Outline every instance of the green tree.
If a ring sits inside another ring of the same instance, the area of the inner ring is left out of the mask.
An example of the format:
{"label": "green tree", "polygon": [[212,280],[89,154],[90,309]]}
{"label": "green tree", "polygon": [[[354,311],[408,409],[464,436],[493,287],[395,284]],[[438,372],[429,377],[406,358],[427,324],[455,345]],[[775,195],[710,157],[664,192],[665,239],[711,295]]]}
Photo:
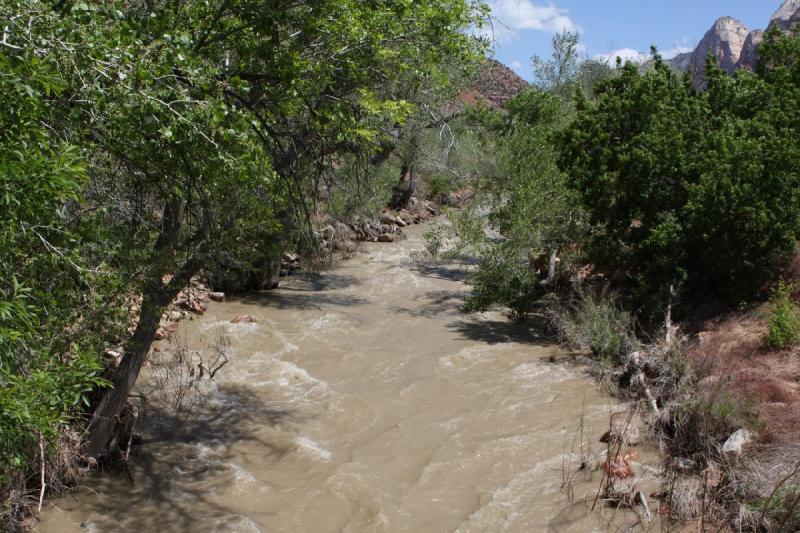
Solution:
{"label": "green tree", "polygon": [[555,34],[552,39],[552,54],[550,58],[546,58],[536,55],[532,58],[532,62],[534,78],[534,85],[541,89],[558,95],[568,100],[575,88],[575,82],[580,70],[580,60],[578,50],[580,35],[576,32],[563,31]]}
{"label": "green tree", "polygon": [[635,65],[625,64],[619,76],[599,84],[595,101],[578,100],[576,120],[566,129],[561,142],[561,167],[569,174],[571,186],[578,191],[595,227],[592,260],[599,264],[629,273],[637,282],[638,300],[652,309],[667,298],[671,286],[682,286],[689,301],[700,298],[717,298],[734,304],[751,295],[771,275],[777,263],[793,250],[799,222],[796,116],[797,105],[781,95],[797,94],[770,81],[765,73],[760,80],[745,74],[731,78],[710,63],[708,92],[695,92],[687,78],[680,79],[654,54],[654,68],[642,74]]}
{"label": "green tree", "polygon": [[[6,500],[9,485],[21,481],[40,441],[48,447],[68,422],[84,408],[88,393],[105,382],[98,377],[102,369],[96,356],[102,335],[114,335],[84,313],[99,302],[98,294],[114,284],[115,278],[95,269],[85,240],[92,230],[73,223],[74,209],[88,180],[86,166],[78,148],[53,135],[55,102],[64,96],[65,83],[54,63],[17,38],[21,28],[10,23],[5,30],[5,43],[0,49],[0,258],[0,442],[0,499]],[[54,21],[49,9],[33,5],[16,24],[25,23],[25,32],[49,31]],[[0,18],[4,19],[22,5],[7,3],[0,7]],[[0,520],[5,520],[8,509],[0,506]],[[91,322],[93,329],[89,334],[85,328]]]}

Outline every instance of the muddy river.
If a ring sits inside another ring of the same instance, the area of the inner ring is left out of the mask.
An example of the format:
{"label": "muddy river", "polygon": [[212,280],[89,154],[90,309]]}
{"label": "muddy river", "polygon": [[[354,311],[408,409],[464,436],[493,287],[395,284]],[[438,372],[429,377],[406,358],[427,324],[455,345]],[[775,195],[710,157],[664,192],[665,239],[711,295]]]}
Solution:
{"label": "muddy river", "polygon": [[[586,446],[601,447],[597,439],[607,428],[613,402],[564,352],[532,328],[510,324],[500,312],[466,316],[458,311],[466,292],[463,269],[456,265],[420,264],[411,259],[411,251],[423,248],[422,227],[414,227],[407,240],[392,244],[368,244],[352,259],[325,275],[292,278],[275,291],[210,305],[204,317],[182,323],[177,335],[190,349],[205,350],[222,336],[229,338],[228,364],[179,407],[154,400],[143,406],[140,427],[145,441],[128,474],[95,475],[71,495],[48,502],[36,530],[49,533],[125,531],[260,532],[463,532],[624,531],[636,517],[626,513],[590,512],[601,475],[578,476],[567,491],[563,481],[578,459],[581,433]],[[143,374],[140,393],[173,386],[154,375],[152,367]],[[256,323],[232,324],[233,317],[251,314]]]}

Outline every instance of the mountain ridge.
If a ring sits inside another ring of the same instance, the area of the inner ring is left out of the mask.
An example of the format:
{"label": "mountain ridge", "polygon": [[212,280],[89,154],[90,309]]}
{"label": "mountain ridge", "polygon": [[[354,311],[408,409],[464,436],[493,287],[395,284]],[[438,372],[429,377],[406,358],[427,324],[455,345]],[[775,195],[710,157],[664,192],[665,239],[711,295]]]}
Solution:
{"label": "mountain ridge", "polygon": [[[723,16],[716,20],[693,51],[679,54],[667,62],[678,71],[690,71],[696,86],[704,86],[705,78],[706,59],[710,53],[717,58],[718,66],[731,74],[738,69],[754,70],[758,60],[757,50],[765,35],[765,31],[758,29],[750,31],[741,21],[729,16]],[[773,14],[767,29],[776,27],[784,31],[789,31],[800,25],[800,0],[786,0]]]}

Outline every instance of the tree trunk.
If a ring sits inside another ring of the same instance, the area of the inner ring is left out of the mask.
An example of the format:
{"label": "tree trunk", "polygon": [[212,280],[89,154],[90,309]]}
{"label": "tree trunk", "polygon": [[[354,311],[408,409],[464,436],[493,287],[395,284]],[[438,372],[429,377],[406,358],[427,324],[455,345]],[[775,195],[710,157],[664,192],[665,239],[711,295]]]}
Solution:
{"label": "tree trunk", "polygon": [[135,331],[126,345],[123,359],[114,376],[112,389],[107,390],[91,419],[88,429],[89,436],[86,451],[87,455],[94,458],[104,455],[113,436],[117,418],[125,405],[131,390],[135,384],[158,330],[161,317],[165,309],[200,269],[200,262],[190,258],[166,285],[162,280],[167,273],[173,272],[174,256],[178,241],[181,225],[181,206],[179,201],[170,198],[165,204],[162,228],[151,255],[151,266],[142,294],[143,300],[139,318]]}
{"label": "tree trunk", "polygon": [[157,287],[153,282],[144,292],[140,317],[133,335],[126,346],[124,357],[114,376],[113,388],[107,391],[94,413],[88,429],[89,437],[86,453],[91,457],[97,458],[105,454],[113,436],[117,418],[127,401],[129,393],[135,384],[156,335],[164,309],[181,289],[166,290],[159,278]]}
{"label": "tree trunk", "polygon": [[414,195],[419,179],[416,167],[413,163],[404,163],[401,169],[401,174],[399,182],[394,188],[390,207],[394,209],[403,209],[408,207],[411,197]]}
{"label": "tree trunk", "polygon": [[259,278],[257,285],[257,288],[261,290],[272,290],[278,288],[280,280],[280,276],[283,252],[279,251],[272,254],[263,261],[258,274]]}

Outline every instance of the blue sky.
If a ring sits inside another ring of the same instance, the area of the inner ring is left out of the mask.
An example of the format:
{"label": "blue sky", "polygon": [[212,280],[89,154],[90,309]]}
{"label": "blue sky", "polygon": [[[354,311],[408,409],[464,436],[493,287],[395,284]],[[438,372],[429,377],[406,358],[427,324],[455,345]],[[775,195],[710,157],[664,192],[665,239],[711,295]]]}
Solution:
{"label": "blue sky", "polygon": [[510,66],[526,79],[531,79],[530,59],[535,54],[549,56],[552,33],[561,29],[579,30],[582,38],[584,56],[594,57],[604,54],[629,56],[638,52],[646,54],[653,43],[668,57],[693,48],[718,17],[727,16],[737,18],[752,30],[766,27],[773,12],[780,7],[780,0],[553,0],[488,0],[494,17],[495,57]]}

